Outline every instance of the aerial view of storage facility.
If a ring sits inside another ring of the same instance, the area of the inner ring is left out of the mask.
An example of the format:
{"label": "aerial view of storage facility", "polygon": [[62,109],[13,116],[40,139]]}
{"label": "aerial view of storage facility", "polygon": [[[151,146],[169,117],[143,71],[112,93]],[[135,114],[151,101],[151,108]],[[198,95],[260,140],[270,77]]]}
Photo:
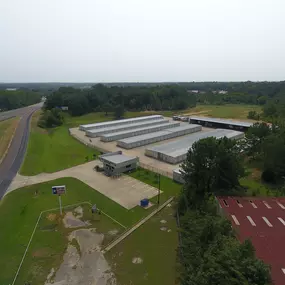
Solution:
{"label": "aerial view of storage facility", "polygon": [[146,116],[134,118],[118,120],[114,121],[98,123],[91,124],[81,125],[79,127],[80,130],[85,131],[92,129],[97,129],[106,127],[117,126],[128,124],[132,124],[134,123],[152,120],[156,120],[163,119],[163,116],[161,115],[153,115],[151,116]]}
{"label": "aerial view of storage facility", "polygon": [[146,134],[127,138],[119,140],[118,139],[117,146],[127,149],[130,149],[161,141],[192,133],[201,131],[202,127],[199,125],[190,124],[186,124],[181,126],[164,130],[162,131],[151,133]]}
{"label": "aerial view of storage facility", "polygon": [[227,119],[214,118],[206,117],[201,117],[191,116],[189,122],[192,124],[198,124],[207,127],[217,128],[232,129],[240,131],[247,131],[249,127],[250,127],[254,124],[249,122],[244,122]]}
{"label": "aerial view of storage facility", "polygon": [[188,151],[192,144],[197,141],[203,138],[212,137],[220,138],[227,137],[233,139],[239,139],[245,137],[243,132],[221,129],[216,129],[216,130],[205,132],[201,132],[189,135],[185,137],[172,142],[165,143],[157,146],[149,147],[145,150],[145,155],[149,156],[162,161],[172,164],[177,164],[185,160]]}
{"label": "aerial view of storage facility", "polygon": [[159,131],[166,129],[178,127],[180,126],[180,123],[163,123],[163,124],[152,126],[146,127],[136,128],[129,130],[125,130],[112,133],[102,134],[101,137],[101,141],[108,142],[118,140],[125,138],[136,136],[140,135],[154,132]]}
{"label": "aerial view of storage facility", "polygon": [[169,120],[163,119],[159,119],[155,120],[149,119],[151,120],[147,120],[140,122],[132,123],[128,124],[124,124],[116,126],[106,127],[95,129],[90,129],[86,131],[86,136],[91,137],[96,137],[100,136],[104,134],[108,134],[121,131],[134,129],[137,128],[141,128],[145,127],[152,126],[160,125],[169,123]]}

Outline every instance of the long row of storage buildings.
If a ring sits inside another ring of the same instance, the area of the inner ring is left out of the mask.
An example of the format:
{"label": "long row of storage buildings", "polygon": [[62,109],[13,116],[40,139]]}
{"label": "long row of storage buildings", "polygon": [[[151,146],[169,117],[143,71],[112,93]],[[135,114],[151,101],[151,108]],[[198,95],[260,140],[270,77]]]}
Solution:
{"label": "long row of storage buildings", "polygon": [[187,124],[175,128],[167,129],[162,131],[141,135],[120,140],[117,142],[117,146],[127,149],[130,149],[146,145],[173,138],[196,132],[202,131],[202,127],[199,125],[193,125]]}
{"label": "long row of storage buildings", "polygon": [[161,124],[152,126],[138,128],[111,133],[109,133],[101,135],[101,141],[106,142],[114,141],[123,139],[125,138],[137,136],[149,133],[151,133],[167,129],[179,127],[181,123],[165,123]]}
{"label": "long row of storage buildings", "polygon": [[107,127],[118,126],[129,124],[132,124],[145,121],[155,120],[159,120],[163,119],[163,116],[161,115],[153,115],[149,116],[145,116],[134,118],[118,120],[107,122],[98,123],[81,125],[79,127],[80,130],[85,131],[94,129],[98,129]]}
{"label": "long row of storage buildings", "polygon": [[172,164],[177,164],[185,160],[187,153],[189,149],[193,144],[195,142],[201,139],[209,137],[214,137],[218,138],[227,137],[233,139],[239,139],[245,136],[243,132],[229,130],[219,129],[214,130],[206,132],[201,132],[189,135],[185,137],[178,140],[147,148],[145,151],[145,155],[149,156],[162,161]]}

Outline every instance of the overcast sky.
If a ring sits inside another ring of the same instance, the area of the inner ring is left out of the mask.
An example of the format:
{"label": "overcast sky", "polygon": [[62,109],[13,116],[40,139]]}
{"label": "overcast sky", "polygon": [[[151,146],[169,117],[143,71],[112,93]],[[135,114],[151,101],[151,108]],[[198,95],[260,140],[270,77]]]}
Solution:
{"label": "overcast sky", "polygon": [[73,0],[0,0],[0,82],[86,82],[143,81],[198,81],[285,80],[285,0],[279,0]]}

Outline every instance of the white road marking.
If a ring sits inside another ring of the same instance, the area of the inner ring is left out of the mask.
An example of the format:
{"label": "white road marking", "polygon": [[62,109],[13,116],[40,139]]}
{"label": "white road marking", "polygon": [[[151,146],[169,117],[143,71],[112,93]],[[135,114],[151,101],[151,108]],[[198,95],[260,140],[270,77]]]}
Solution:
{"label": "white road marking", "polygon": [[275,202],[283,209],[285,209],[284,205],[278,202]]}
{"label": "white road marking", "polygon": [[285,221],[280,217],[278,217],[278,219],[285,227]]}
{"label": "white road marking", "polygon": [[255,222],[254,222],[250,216],[247,216],[247,218],[251,224],[252,226],[256,226]]}
{"label": "white road marking", "polygon": [[282,271],[285,275],[285,268],[282,268]]}
{"label": "white road marking", "polygon": [[237,203],[240,208],[243,208],[243,205],[241,203]]}
{"label": "white road marking", "polygon": [[262,218],[266,223],[269,227],[273,227],[273,226],[266,217],[262,217]]}
{"label": "white road marking", "polygon": [[264,205],[269,209],[271,209],[271,206],[265,201],[263,201]]}
{"label": "white road marking", "polygon": [[226,200],[224,199],[223,198],[223,202],[225,206],[225,207],[229,207],[229,205],[228,205]]}
{"label": "white road marking", "polygon": [[253,208],[257,208],[256,204],[251,201],[250,202],[253,207]]}
{"label": "white road marking", "polygon": [[234,221],[236,225],[240,225],[239,221],[238,220],[235,215],[231,215],[231,216]]}

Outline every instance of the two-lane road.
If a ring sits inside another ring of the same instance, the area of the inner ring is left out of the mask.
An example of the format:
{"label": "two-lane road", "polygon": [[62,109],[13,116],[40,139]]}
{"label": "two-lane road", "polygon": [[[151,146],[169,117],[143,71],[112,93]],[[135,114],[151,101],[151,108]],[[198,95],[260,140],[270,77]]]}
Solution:
{"label": "two-lane road", "polygon": [[6,119],[11,117],[20,116],[21,118],[8,151],[1,164],[0,165],[0,200],[1,200],[8,188],[13,179],[19,170],[24,158],[25,153],[29,136],[29,131],[30,121],[31,117],[34,112],[42,107],[43,103],[40,103],[35,105],[3,113],[0,115],[0,119]]}

